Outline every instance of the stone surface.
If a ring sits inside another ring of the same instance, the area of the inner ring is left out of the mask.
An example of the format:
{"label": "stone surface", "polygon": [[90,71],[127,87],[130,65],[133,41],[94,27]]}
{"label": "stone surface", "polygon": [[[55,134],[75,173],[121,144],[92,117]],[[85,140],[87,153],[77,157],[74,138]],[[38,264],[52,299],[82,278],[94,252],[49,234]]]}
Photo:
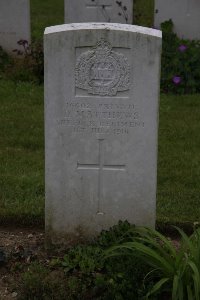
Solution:
{"label": "stone surface", "polygon": [[0,46],[7,51],[13,53],[12,51],[15,49],[22,49],[24,48],[16,43],[20,40],[26,40],[30,43],[30,5],[29,0],[0,0]]}
{"label": "stone surface", "polygon": [[172,19],[174,26],[174,30],[180,38],[191,39],[200,39],[200,1],[198,0],[155,0],[155,19],[154,24],[156,28],[159,28],[161,23],[167,20]]}
{"label": "stone surface", "polygon": [[98,232],[115,224],[120,220],[125,220],[138,225],[155,226],[157,151],[158,110],[161,31],[131,25],[86,23],[51,27],[46,29],[44,38],[45,52],[45,96],[46,184],[46,229],[47,235],[52,241],[92,236]]}
{"label": "stone surface", "polygon": [[121,1],[111,0],[65,0],[65,23],[93,22],[103,22],[116,23],[133,24],[133,0],[123,0]]}

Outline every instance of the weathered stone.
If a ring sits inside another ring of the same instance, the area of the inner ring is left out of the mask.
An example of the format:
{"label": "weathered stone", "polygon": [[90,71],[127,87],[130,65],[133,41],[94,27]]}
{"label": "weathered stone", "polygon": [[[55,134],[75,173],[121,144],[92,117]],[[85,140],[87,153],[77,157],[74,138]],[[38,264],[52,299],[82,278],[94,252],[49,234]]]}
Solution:
{"label": "weathered stone", "polygon": [[93,22],[101,22],[118,23],[133,24],[133,0],[122,0],[120,1],[112,0],[65,0],[65,23]]}
{"label": "weathered stone", "polygon": [[23,40],[30,42],[30,5],[29,0],[0,0],[0,46],[7,51],[13,53],[13,49],[23,50],[23,46],[18,45],[18,41]]}
{"label": "weathered stone", "polygon": [[189,39],[200,39],[200,1],[198,0],[155,0],[155,19],[154,24],[156,28],[160,28],[160,24],[167,20],[172,19],[174,26],[174,30],[180,38]]}
{"label": "weathered stone", "polygon": [[51,27],[47,28],[45,32],[45,88],[46,182],[46,232],[50,239],[60,241],[92,236],[103,229],[107,229],[120,220],[125,220],[138,225],[155,226],[156,188],[157,148],[159,79],[161,40],[161,31],[136,26],[115,24],[83,24],[73,24]]}

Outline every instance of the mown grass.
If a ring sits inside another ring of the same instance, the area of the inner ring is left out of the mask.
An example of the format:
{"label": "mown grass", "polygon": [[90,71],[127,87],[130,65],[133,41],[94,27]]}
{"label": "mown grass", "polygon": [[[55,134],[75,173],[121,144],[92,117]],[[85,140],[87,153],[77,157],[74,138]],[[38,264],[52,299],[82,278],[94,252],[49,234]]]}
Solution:
{"label": "mown grass", "polygon": [[159,147],[158,176],[158,191],[157,214],[157,218],[158,222],[181,223],[191,223],[200,221],[200,156],[199,152],[200,146],[200,121],[200,95],[170,96],[166,95],[162,95],[161,99],[160,114]]}
{"label": "mown grass", "polygon": [[0,145],[0,222],[3,223],[9,221],[23,224],[23,222],[28,223],[36,223],[42,221],[44,212],[44,181],[43,177],[44,169],[44,153],[43,138],[44,134],[43,125],[43,87],[34,85],[27,83],[21,83],[17,84],[10,81],[0,81]]}
{"label": "mown grass", "polygon": [[[44,155],[43,100],[43,87],[34,85],[30,83],[20,83],[16,84],[11,81],[0,81],[0,146],[0,223],[10,222],[24,224],[44,223]],[[159,147],[158,174],[158,184],[157,219],[159,223],[164,224],[165,222],[174,223],[187,223],[200,222],[200,201],[199,197],[200,177],[200,157],[199,153],[200,145],[200,95],[189,95],[185,96],[167,95],[161,95],[160,112]]]}
{"label": "mown grass", "polygon": [[64,22],[64,0],[47,0],[43,1],[39,0],[31,0],[31,17],[32,39],[35,40],[42,40],[45,27],[57,25],[65,23]]}

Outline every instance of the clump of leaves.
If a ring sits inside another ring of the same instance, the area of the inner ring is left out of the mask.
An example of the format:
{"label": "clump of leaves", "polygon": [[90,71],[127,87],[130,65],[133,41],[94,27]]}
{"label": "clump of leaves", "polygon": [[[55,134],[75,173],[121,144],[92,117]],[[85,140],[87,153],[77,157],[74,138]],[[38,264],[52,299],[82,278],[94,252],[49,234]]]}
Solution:
{"label": "clump of leaves", "polygon": [[119,221],[117,225],[112,226],[109,230],[103,230],[95,241],[96,244],[103,248],[108,248],[108,247],[121,241],[126,238],[129,234],[130,229],[135,228],[135,225],[131,225],[128,221]]}
{"label": "clump of leaves", "polygon": [[[66,275],[70,278],[74,276],[78,276],[81,283],[85,288],[86,293],[88,298],[88,292],[91,296],[91,299],[106,299],[110,300],[115,299],[138,300],[142,298],[153,283],[150,281],[144,285],[143,282],[143,278],[144,270],[149,271],[150,269],[146,264],[142,262],[136,257],[131,256],[121,257],[111,257],[105,261],[103,255],[105,249],[117,243],[122,243],[129,235],[130,230],[136,227],[130,224],[127,221],[121,222],[107,230],[102,231],[98,237],[89,245],[79,245],[70,249],[64,257],[62,264],[64,268]],[[82,299],[85,299],[83,293],[79,289],[79,294],[82,293]]]}
{"label": "clump of leaves", "polygon": [[79,245],[79,246],[73,248],[69,250],[69,252],[64,256],[62,264],[63,267],[65,272],[74,271],[78,271],[82,272],[86,274],[94,272],[99,270],[103,267],[102,262],[102,252],[103,252],[101,248],[93,246],[88,245],[90,246]]}
{"label": "clump of leaves", "polygon": [[180,229],[176,227],[182,238],[179,250],[177,251],[170,240],[155,230],[141,227],[142,228],[134,228],[132,240],[111,248],[106,253],[107,256],[113,256],[118,255],[122,256],[127,255],[131,255],[143,261],[153,269],[148,273],[146,277],[154,275],[157,281],[152,288],[146,295],[147,298],[155,294],[168,293],[172,298],[172,300],[198,300],[200,296],[200,229],[196,230],[190,238]]}

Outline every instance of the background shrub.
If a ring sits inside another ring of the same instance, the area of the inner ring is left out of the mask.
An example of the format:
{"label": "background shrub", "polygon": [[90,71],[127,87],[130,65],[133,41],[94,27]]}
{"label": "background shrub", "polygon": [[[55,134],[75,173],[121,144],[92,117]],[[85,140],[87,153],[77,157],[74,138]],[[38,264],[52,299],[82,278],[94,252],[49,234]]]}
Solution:
{"label": "background shrub", "polygon": [[41,42],[36,42],[30,45],[28,43],[26,40],[19,40],[17,45],[22,46],[20,50],[16,49],[12,50],[15,55],[12,56],[5,53],[1,47],[0,50],[0,71],[2,76],[6,79],[10,79],[16,82],[27,81],[42,84],[44,79],[44,61],[43,46]]}
{"label": "background shrub", "polygon": [[174,93],[178,94],[199,93],[200,91],[200,41],[192,41],[179,39],[173,31],[173,24],[171,20],[162,23],[161,27],[163,34],[163,49],[162,53],[161,76],[161,91],[165,93]]}

